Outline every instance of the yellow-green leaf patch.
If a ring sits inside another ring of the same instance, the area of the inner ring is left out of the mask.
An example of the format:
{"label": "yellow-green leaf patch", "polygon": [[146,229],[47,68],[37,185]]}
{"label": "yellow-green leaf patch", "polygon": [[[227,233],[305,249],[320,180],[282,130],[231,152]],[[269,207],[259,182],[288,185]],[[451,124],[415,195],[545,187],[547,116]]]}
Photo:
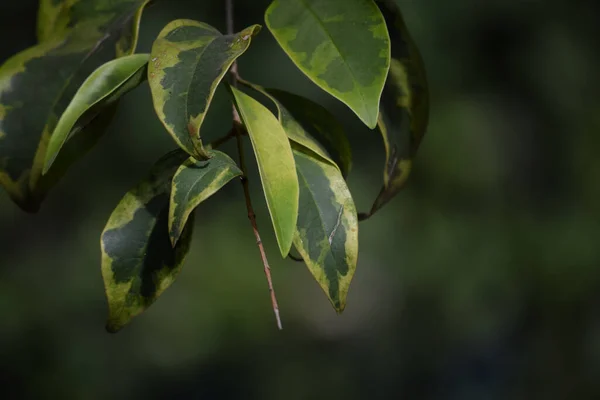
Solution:
{"label": "yellow-green leaf patch", "polygon": [[261,30],[259,25],[254,25],[234,35],[222,35],[219,31],[207,24],[190,20],[177,20],[168,24],[161,32],[153,45],[149,67],[149,81],[156,113],[177,144],[191,155],[199,159],[208,159],[208,154],[201,144],[200,130],[217,87],[234,61],[248,49],[252,37]]}
{"label": "yellow-green leaf patch", "polygon": [[190,215],[199,204],[211,196],[234,178],[242,175],[242,172],[228,155],[219,151],[213,150],[210,155],[210,159],[202,161],[197,160],[191,157],[180,166],[173,178],[170,202],[169,221],[169,231],[172,244],[176,245]]}
{"label": "yellow-green leaf patch", "polygon": [[429,109],[429,98],[426,74],[421,56],[415,44],[408,31],[399,9],[393,1],[379,0],[379,4],[389,27],[392,40],[392,59],[389,73],[381,100],[381,110],[378,123],[378,127],[383,139],[386,155],[386,162],[384,170],[384,184],[369,213],[360,217],[364,219],[372,215],[394,197],[404,186],[412,168],[413,161],[427,128]]}
{"label": "yellow-green leaf patch", "polygon": [[101,237],[102,261],[102,271],[109,308],[109,318],[106,326],[108,331],[116,332],[151,305],[173,282],[180,270],[190,246],[193,224],[190,218],[176,246],[172,247],[168,232],[169,198],[172,178],[178,168],[188,157],[185,152],[178,150],[167,155],[157,162],[147,178],[126,194],[111,215]]}
{"label": "yellow-green leaf patch", "polygon": [[344,179],[339,170],[330,164],[297,149],[293,149],[300,186],[300,205],[296,231],[294,235],[294,246],[303,258],[309,270],[323,289],[334,307],[339,312],[343,311],[350,283],[356,269],[358,250],[358,223],[355,205]]}
{"label": "yellow-green leaf patch", "polygon": [[380,98],[390,64],[390,39],[383,16],[372,0],[274,0],[266,12],[265,19],[268,27],[281,47],[301,71],[309,77],[318,86],[350,107],[366,125],[372,129],[376,127]]}
{"label": "yellow-green leaf patch", "polygon": [[114,45],[133,17],[147,0],[117,0],[61,1],[51,0],[42,3],[40,22],[46,28],[40,28],[41,43],[14,56],[0,67],[0,181],[14,201],[27,211],[36,211],[52,182],[41,176],[45,160],[46,147],[60,117],[84,80],[98,67],[115,56]]}
{"label": "yellow-green leaf patch", "polygon": [[89,76],[79,89],[58,122],[56,127],[49,141],[44,166],[44,174],[47,173],[62,147],[70,136],[76,135],[95,118],[107,106],[116,102],[125,94],[136,87],[146,79],[146,69],[148,58],[148,54],[138,54],[115,59],[101,66]]}
{"label": "yellow-green leaf patch", "polygon": [[229,87],[235,99],[235,104],[248,131],[256,158],[264,192],[280,251],[283,257],[287,256],[292,244],[298,213],[299,186],[295,168],[294,158],[287,135],[276,117],[264,106],[256,100],[235,88]]}

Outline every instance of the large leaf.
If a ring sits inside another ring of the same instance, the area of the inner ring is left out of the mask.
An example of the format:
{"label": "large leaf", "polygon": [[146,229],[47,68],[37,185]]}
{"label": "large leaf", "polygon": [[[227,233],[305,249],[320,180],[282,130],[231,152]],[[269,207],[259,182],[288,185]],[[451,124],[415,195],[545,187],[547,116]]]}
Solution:
{"label": "large leaf", "polygon": [[280,251],[283,257],[287,256],[292,244],[298,213],[299,188],[294,159],[289,141],[281,125],[274,115],[264,106],[256,100],[235,88],[231,87],[236,106],[249,134],[257,161],[263,188]]}
{"label": "large leaf", "polygon": [[168,24],[161,32],[153,45],[149,70],[149,81],[156,113],[177,144],[191,155],[199,159],[205,159],[210,157],[203,147],[200,137],[200,130],[217,87],[232,64],[249,47],[252,36],[259,32],[260,26],[254,25],[234,35],[223,35],[214,28],[204,23],[188,20],[177,20]]}
{"label": "large leaf", "polygon": [[379,130],[382,135],[386,153],[386,162],[384,170],[384,184],[369,213],[360,217],[364,219],[373,214],[391,200],[404,186],[412,168],[412,163],[427,128],[429,109],[429,98],[426,74],[421,56],[407,29],[399,9],[393,1],[381,0],[379,4],[388,24],[392,40],[392,62],[382,97],[380,117],[378,123]]}
{"label": "large leaf", "polygon": [[[115,0],[40,0],[37,25],[38,40],[41,42],[55,36],[62,36],[68,33],[70,27],[74,26],[81,21],[85,21],[91,17],[113,7],[118,3],[126,3],[131,1]],[[133,54],[137,44],[142,13],[144,8],[151,0],[142,0],[136,12],[132,14],[126,24],[128,28],[124,29],[116,44],[116,51],[118,56],[123,56]]]}
{"label": "large leaf", "polygon": [[60,117],[69,104],[79,87],[96,68],[114,57],[115,53],[113,46],[124,30],[129,31],[132,18],[146,2],[146,0],[98,0],[62,1],[50,0],[42,4],[59,7],[59,11],[51,17],[42,12],[40,16],[40,24],[47,27],[40,30],[43,42],[14,56],[0,67],[0,182],[7,190],[10,196],[25,210],[36,211],[46,192],[41,190],[51,185],[41,177],[48,142]]}
{"label": "large leaf", "polygon": [[343,311],[350,283],[356,268],[358,252],[358,223],[356,209],[349,190],[339,170],[330,164],[294,148],[294,154],[300,186],[300,206],[297,227],[294,237],[294,246],[307,264],[308,268],[327,295],[337,312]]}
{"label": "large leaf", "polygon": [[380,98],[390,64],[390,40],[383,16],[372,0],[274,0],[268,9],[265,16],[266,24],[282,48],[301,71],[305,73],[314,83],[350,107],[366,125],[372,129],[376,127]]}
{"label": "large leaf", "polygon": [[176,244],[185,226],[190,215],[199,204],[214,194],[232,179],[243,174],[230,157],[224,153],[215,150],[210,153],[211,159],[204,161],[199,161],[191,157],[182,164],[175,174],[172,183],[169,217],[169,231],[172,244]]}
{"label": "large leaf", "polygon": [[155,301],[174,280],[180,271],[190,245],[193,224],[190,220],[176,246],[172,246],[168,235],[169,193],[173,176],[180,165],[188,156],[185,152],[178,150],[167,155],[157,162],[147,178],[126,194],[111,215],[101,237],[102,259],[102,271],[109,308],[107,328],[110,332],[116,332],[129,322],[133,317],[141,313]]}
{"label": "large leaf", "polygon": [[91,74],[79,89],[71,102],[59,120],[55,129],[49,141],[44,166],[44,174],[47,173],[62,147],[70,136],[76,135],[104,110],[107,106],[116,102],[125,94],[136,87],[146,79],[146,69],[148,58],[148,54],[138,54],[124,57],[111,61],[103,65]]}

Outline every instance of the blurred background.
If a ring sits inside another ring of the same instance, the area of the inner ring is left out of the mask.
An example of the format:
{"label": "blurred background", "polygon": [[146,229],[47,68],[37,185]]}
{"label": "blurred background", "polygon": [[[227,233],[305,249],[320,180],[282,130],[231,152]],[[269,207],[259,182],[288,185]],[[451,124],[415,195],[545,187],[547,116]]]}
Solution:
{"label": "blurred background", "polygon": [[[142,178],[155,160],[174,146],[154,114],[147,84],[126,96],[106,137],[52,192],[38,215],[24,214],[0,192],[0,384],[5,398],[118,399],[155,398],[240,399],[600,399],[600,156],[599,1],[505,0],[397,1],[423,54],[430,79],[432,102],[430,125],[407,189],[371,219],[361,224],[359,263],[344,314],[338,316],[302,264],[280,259],[254,167],[250,184],[270,259],[284,326],[282,333],[276,329],[262,267],[245,211],[241,186],[233,183],[198,208],[193,248],[178,281],[144,314],[115,336],[104,332],[107,310],[100,271],[99,236],[109,215],[124,193]],[[365,128],[351,112],[311,84],[286,57],[265,28],[239,63],[244,78],[308,96],[327,106],[344,122],[351,139],[355,160],[349,183],[360,211],[367,211],[380,188],[384,158],[380,137]],[[149,52],[153,38],[173,18],[199,19],[225,30],[223,1],[173,0],[158,2],[143,15],[139,52]],[[36,0],[0,1],[0,62],[35,43]],[[203,134],[214,139],[226,133],[232,123],[226,94],[219,92]],[[236,0],[237,29],[261,21],[268,0]]]}

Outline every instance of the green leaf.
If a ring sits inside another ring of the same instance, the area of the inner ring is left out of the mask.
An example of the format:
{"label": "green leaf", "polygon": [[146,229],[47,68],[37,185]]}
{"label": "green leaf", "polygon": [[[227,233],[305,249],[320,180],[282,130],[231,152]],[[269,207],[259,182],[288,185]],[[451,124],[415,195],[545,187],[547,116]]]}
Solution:
{"label": "green leaf", "polygon": [[393,1],[381,0],[379,4],[388,24],[392,40],[392,57],[391,66],[382,97],[380,117],[378,123],[379,130],[382,134],[386,155],[386,162],[384,170],[384,184],[369,213],[365,215],[361,215],[361,219],[365,219],[372,215],[392,199],[404,186],[412,168],[413,161],[427,128],[429,109],[429,99],[427,79],[423,61],[419,52],[407,29],[399,9]]}
{"label": "green leaf", "polygon": [[102,271],[109,308],[107,331],[116,332],[151,305],[173,282],[180,270],[190,246],[193,224],[190,219],[175,248],[171,244],[168,233],[169,197],[172,178],[181,163],[187,159],[188,155],[182,151],[178,150],[165,156],[155,164],[149,176],[126,194],[111,215],[101,237],[102,261]]}
{"label": "green leaf", "polygon": [[266,12],[265,19],[268,27],[282,48],[301,71],[307,75],[315,84],[350,107],[365,124],[372,129],[376,126],[381,94],[390,63],[390,40],[383,16],[372,0],[274,0]]}
{"label": "green leaf", "polygon": [[283,257],[287,256],[291,247],[298,214],[298,207],[299,191],[298,180],[295,170],[295,163],[290,144],[285,132],[276,117],[264,106],[256,100],[235,88],[230,87],[238,111],[248,131],[257,161],[264,192],[280,251]]}
{"label": "green leaf", "polygon": [[130,30],[131,17],[145,4],[147,0],[126,0],[60,1],[53,0],[44,2],[45,7],[54,6],[60,11],[48,17],[42,12],[39,22],[47,28],[40,29],[43,42],[16,55],[0,66],[0,181],[14,201],[27,211],[36,211],[51,184],[42,175],[46,152],[46,147],[60,117],[69,104],[79,87],[96,68],[114,57],[114,44],[124,30]]}
{"label": "green leaf", "polygon": [[63,36],[69,32],[69,29],[75,26],[80,22],[87,23],[96,16],[102,18],[102,14],[106,11],[128,3],[139,3],[138,8],[136,12],[128,17],[129,19],[125,24],[128,28],[123,30],[122,34],[116,44],[116,52],[118,57],[133,54],[137,44],[139,33],[139,29],[141,18],[144,8],[151,0],[144,0],[140,1],[134,0],[40,0],[38,11],[37,31],[39,43],[55,36]]}
{"label": "green leaf", "polygon": [[213,150],[209,160],[199,161],[191,157],[182,164],[175,174],[172,183],[169,218],[169,231],[172,244],[176,244],[187,222],[189,216],[199,204],[214,194],[235,177],[241,176],[242,172],[228,155],[219,151]]}
{"label": "green leaf", "polygon": [[275,101],[279,110],[279,117],[290,139],[316,153],[321,155],[315,148],[315,143],[319,143],[314,138],[318,138],[324,143],[328,153],[333,155],[335,161],[334,165],[339,165],[344,176],[348,175],[351,169],[352,163],[351,149],[343,127],[329,111],[320,105],[306,98],[284,91],[276,89],[266,89]]}
{"label": "green leaf", "polygon": [[149,69],[149,80],[156,112],[160,120],[179,146],[197,159],[207,159],[208,154],[201,144],[200,130],[217,87],[234,61],[246,51],[251,42],[251,38],[260,31],[260,25],[253,25],[234,35],[223,35],[214,28],[206,24],[190,20],[177,20],[168,24],[161,32],[153,45]]}
{"label": "green leaf", "polygon": [[336,310],[340,313],[344,309],[349,286],[356,268],[358,252],[358,223],[356,209],[349,190],[339,170],[328,163],[294,148],[294,154],[300,186],[300,209],[293,244],[307,264],[309,270],[323,289]]}
{"label": "green leaf", "polygon": [[107,106],[116,102],[125,94],[136,87],[146,79],[146,67],[149,58],[147,54],[138,54],[113,60],[103,65],[91,74],[79,89],[71,102],[59,120],[55,129],[49,141],[45,160],[43,174],[47,173],[62,147],[70,136],[78,134],[86,126]]}

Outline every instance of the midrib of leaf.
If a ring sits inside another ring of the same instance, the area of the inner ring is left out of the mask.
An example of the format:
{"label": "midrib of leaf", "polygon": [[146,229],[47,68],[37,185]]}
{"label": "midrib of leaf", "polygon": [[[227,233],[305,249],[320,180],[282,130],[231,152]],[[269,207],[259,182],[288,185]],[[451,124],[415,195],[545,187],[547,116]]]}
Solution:
{"label": "midrib of leaf", "polygon": [[[325,34],[330,40],[338,54],[341,58],[345,67],[349,72],[355,82],[359,82],[358,81],[354,72],[348,63],[345,57],[340,50],[333,39],[333,38],[328,32],[323,22],[319,19],[317,15],[311,7],[307,4],[306,0],[296,0],[303,4],[305,8],[309,11],[318,23],[322,30]],[[366,103],[365,100],[361,85],[356,85],[359,89],[358,91],[363,104],[363,108]]]}

